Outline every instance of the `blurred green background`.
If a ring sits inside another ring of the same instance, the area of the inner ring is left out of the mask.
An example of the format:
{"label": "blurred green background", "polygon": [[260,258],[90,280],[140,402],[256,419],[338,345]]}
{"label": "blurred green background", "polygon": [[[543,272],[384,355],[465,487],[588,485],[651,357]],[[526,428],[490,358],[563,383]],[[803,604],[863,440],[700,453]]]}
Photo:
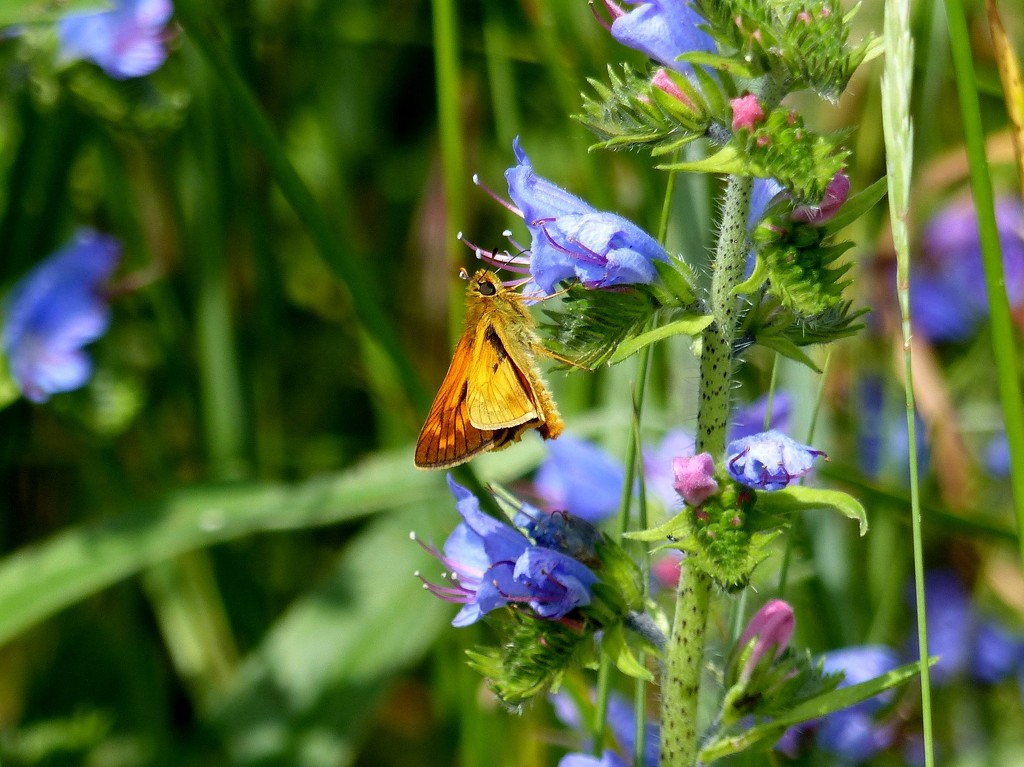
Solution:
{"label": "blurred green background", "polygon": [[[51,46],[15,35],[0,41],[0,286],[4,289],[84,224],[117,235],[126,247],[111,330],[91,348],[98,372],[88,387],[37,406],[21,400],[0,411],[0,762],[4,765],[554,765],[566,739],[543,702],[510,716],[464,664],[464,649],[491,636],[485,626],[456,632],[447,625],[456,610],[424,593],[413,572],[439,569],[406,534],[441,542],[457,518],[441,474],[414,470],[411,445],[461,324],[462,283],[455,274],[474,260],[456,232],[490,250],[516,220],[470,182],[473,173],[500,194],[517,134],[541,175],[656,232],[667,181],[643,155],[587,152],[592,137],[574,120],[587,77],[604,78],[607,64],[644,59],[614,43],[583,1],[437,0],[202,2],[178,1],[168,61],[152,76],[117,82],[87,62],[57,69]],[[852,488],[868,505],[874,529],[863,541],[845,521],[810,519],[795,532],[789,597],[798,608],[798,640],[815,650],[870,641],[901,643],[912,618],[903,597],[911,562],[901,461],[869,480],[857,467],[858,382],[870,373],[884,380],[890,420],[902,419],[887,222],[881,205],[856,226],[854,301],[873,308],[872,333],[840,344],[829,359],[817,435],[832,457],[828,479]],[[924,483],[929,562],[961,571],[984,603],[1020,628],[1024,599],[1007,486],[979,469],[978,447],[1000,421],[985,331],[969,344],[924,352],[922,415],[933,442]],[[966,169],[940,3],[916,6],[916,174],[912,233],[965,188]],[[937,697],[939,739],[952,764],[1019,764],[1024,757],[1024,719],[1016,684],[981,690],[965,685]],[[568,427],[622,456],[635,364],[629,360],[613,370],[549,376]],[[885,173],[878,90],[881,59],[865,62],[840,104],[796,103],[818,130],[851,128],[853,189],[859,190]],[[694,426],[696,369],[686,345],[671,343],[655,353],[644,426],[652,443],[670,426]],[[667,244],[703,270],[713,233],[715,179],[680,177],[672,198]],[[1000,189],[1017,189],[1006,119],[981,3],[970,3],[992,168]],[[522,444],[472,464],[482,479],[515,482],[544,457],[541,442],[529,434]],[[738,383],[737,401],[751,400],[768,385],[774,360],[756,351]],[[784,363],[778,379],[802,403],[819,397],[819,377]],[[866,0],[856,17],[854,38],[881,31],[881,2]],[[1024,40],[1018,9],[1004,4],[1011,40]],[[800,407],[794,433],[806,433],[814,409]],[[777,581],[777,562],[763,570],[764,591]]]}

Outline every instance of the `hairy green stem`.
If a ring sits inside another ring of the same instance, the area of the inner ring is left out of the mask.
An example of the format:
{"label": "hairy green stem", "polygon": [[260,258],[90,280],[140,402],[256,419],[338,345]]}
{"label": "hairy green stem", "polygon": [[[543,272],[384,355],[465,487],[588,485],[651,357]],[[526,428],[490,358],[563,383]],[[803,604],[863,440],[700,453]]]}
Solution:
{"label": "hairy green stem", "polygon": [[[733,292],[742,279],[747,252],[747,221],[752,185],[751,177],[731,176],[728,181],[725,193],[710,296],[713,323],[702,335],[697,452],[708,452],[719,460],[724,456],[729,407],[729,394],[732,377],[732,352],[739,302]],[[662,730],[661,767],[692,767],[697,763],[698,747],[697,718],[705,634],[711,591],[711,579],[685,559],[682,565],[671,637],[669,641],[662,687]]]}

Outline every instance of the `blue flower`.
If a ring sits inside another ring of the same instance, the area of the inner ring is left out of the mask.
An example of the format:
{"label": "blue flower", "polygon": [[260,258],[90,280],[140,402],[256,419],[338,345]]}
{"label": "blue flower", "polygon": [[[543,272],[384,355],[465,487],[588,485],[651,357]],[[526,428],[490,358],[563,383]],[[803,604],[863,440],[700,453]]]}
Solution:
{"label": "blue flower", "polygon": [[[816,736],[817,745],[852,763],[864,761],[892,745],[896,737],[895,727],[875,721],[874,715],[893,697],[890,689],[850,707],[830,713],[820,721]],[[826,673],[844,672],[845,676],[839,687],[845,687],[875,678],[892,670],[898,665],[898,657],[895,651],[885,645],[867,645],[843,648],[823,655],[823,666]]]}
{"label": "blue flower", "polygon": [[[988,307],[976,213],[970,200],[953,202],[933,217],[922,237],[924,258],[918,260],[911,276],[911,308],[915,329],[936,341],[960,341],[969,337],[988,314]],[[1018,198],[1003,197],[996,202],[995,211],[1003,258],[1004,281],[1010,306],[1016,311],[1024,307],[1024,206]]]}
{"label": "blue flower", "polygon": [[159,68],[166,59],[165,27],[173,11],[171,0],[115,0],[115,7],[109,11],[74,13],[68,13],[59,20],[57,27],[62,57],[67,60],[85,59],[96,63],[110,76],[117,79],[126,79],[147,75]]}
{"label": "blue flower", "polygon": [[1005,477],[1009,475],[1011,467],[1008,439],[1005,430],[994,435],[984,446],[983,457],[984,464],[989,473],[997,477]]}
{"label": "blue flower", "polygon": [[609,749],[605,749],[601,758],[596,757],[588,754],[578,753],[570,753],[565,755],[558,763],[558,767],[628,767],[627,763],[613,751]]}
{"label": "blue flower", "polygon": [[540,618],[559,619],[577,607],[588,605],[591,600],[590,588],[598,579],[587,567],[571,557],[558,551],[534,545],[523,533],[483,513],[475,496],[448,476],[448,482],[463,520],[444,543],[443,554],[432,551],[451,572],[452,586],[425,584],[434,594],[445,600],[464,604],[451,625],[462,627],[478,621],[484,614],[503,606],[525,606]]}
{"label": "blue flower", "polygon": [[715,41],[699,27],[707,22],[684,0],[629,0],[636,8],[614,20],[611,26],[611,35],[622,44],[640,51],[656,61],[685,74],[691,74],[691,66],[676,59],[682,54],[695,51],[716,52]]}
{"label": "blue flower", "polygon": [[811,470],[814,458],[825,454],[821,451],[799,443],[777,430],[771,430],[732,441],[729,445],[726,466],[728,473],[738,482],[751,488],[770,491],[786,487],[790,481],[806,474]]}
{"label": "blue flower", "polygon": [[766,178],[756,177],[753,182],[747,224],[748,231],[752,231],[764,216],[769,207],[786,192],[785,187],[773,178]]}
{"label": "blue flower", "polygon": [[559,440],[547,443],[549,457],[540,466],[534,479],[535,488],[548,507],[553,510],[565,510],[592,523],[600,522],[616,511],[620,504],[625,474],[621,463],[613,459],[607,452],[588,442],[572,436],[563,434]]}
{"label": "blue flower", "polygon": [[1013,634],[1004,626],[990,620],[982,623],[976,632],[971,671],[974,678],[986,684],[996,684],[1012,675],[1024,660],[1024,640],[1018,635]]}
{"label": "blue flower", "polygon": [[817,731],[816,740],[819,747],[840,757],[844,762],[856,764],[866,761],[894,744],[896,737],[895,728],[877,723],[870,714],[859,711],[839,711],[825,717]]}
{"label": "blue flower", "polygon": [[[625,759],[612,749],[605,749],[600,758],[582,753],[569,753],[561,759],[558,767],[625,767],[633,762],[633,756],[636,744],[636,718],[633,706],[620,694],[612,692],[609,698],[606,719],[608,728]],[[584,729],[584,719],[577,703],[566,693],[560,692],[549,695],[558,719],[571,729],[580,730]],[[644,737],[644,767],[655,767],[659,764],[660,748],[660,728],[655,722],[646,722]],[[584,743],[584,749],[590,744]]]}
{"label": "blue flower", "polygon": [[[625,284],[651,283],[657,275],[653,261],[668,261],[664,249],[649,235],[633,223],[615,214],[598,211],[581,199],[535,174],[531,164],[516,138],[513,149],[519,164],[506,171],[510,197],[527,224],[532,238],[529,270],[536,285],[546,294],[552,294],[558,281],[576,277],[587,287],[608,287]],[[520,262],[526,259],[510,258],[511,262]]]}
{"label": "blue flower", "polygon": [[[968,668],[973,650],[973,639],[977,620],[968,592],[960,579],[953,571],[935,570],[926,573],[925,583],[928,655],[938,656],[938,661],[930,670],[930,677],[933,684],[940,686],[965,673]],[[919,656],[916,635],[908,643],[908,655],[915,661]],[[916,613],[916,599],[912,584],[908,584],[907,593],[908,600]]]}
{"label": "blue flower", "polygon": [[110,313],[102,288],[118,264],[121,246],[116,239],[88,230],[80,230],[71,243],[45,260],[18,282],[9,296],[3,331],[2,344],[12,376],[25,397],[34,402],[45,402],[52,394],[74,390],[84,385],[92,375],[92,362],[81,348],[102,336],[109,325]]}

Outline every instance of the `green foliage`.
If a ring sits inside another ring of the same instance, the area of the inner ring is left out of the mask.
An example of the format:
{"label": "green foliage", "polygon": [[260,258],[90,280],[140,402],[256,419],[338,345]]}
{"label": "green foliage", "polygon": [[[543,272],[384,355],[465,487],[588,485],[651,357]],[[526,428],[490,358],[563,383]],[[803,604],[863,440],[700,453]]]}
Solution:
{"label": "green foliage", "polygon": [[764,525],[754,526],[750,521],[755,499],[753,491],[740,487],[733,482],[720,478],[723,488],[696,509],[687,508],[662,525],[643,531],[626,533],[626,537],[637,540],[662,543],[661,548],[674,548],[683,551],[692,562],[726,592],[735,592],[747,586],[755,568],[771,554],[770,544],[788,521],[782,521],[771,529]]}
{"label": "green foliage", "polygon": [[571,360],[574,365],[590,371],[607,362],[621,342],[638,335],[661,305],[653,292],[647,286],[632,286],[620,290],[598,291],[574,285],[566,292],[560,310],[545,309],[546,320],[540,329],[556,353]]}
{"label": "green foliage", "polygon": [[491,689],[506,705],[517,706],[550,689],[557,690],[566,672],[571,668],[591,661],[593,657],[593,638],[585,624],[574,625],[569,621],[544,621],[529,617],[511,609],[505,609],[492,621],[497,624],[503,639],[501,648],[490,646],[480,647],[467,652],[472,667],[486,678]]}
{"label": "green foliage", "polygon": [[866,535],[868,528],[868,522],[866,512],[862,504],[854,497],[842,491],[799,485],[791,485],[780,490],[769,492],[757,491],[756,513],[758,518],[763,521],[757,524],[766,524],[768,519],[787,517],[798,511],[832,510],[858,522],[860,536]]}
{"label": "green foliage", "polygon": [[683,101],[652,85],[650,81],[627,65],[623,65],[621,76],[612,66],[608,67],[609,85],[588,78],[593,94],[583,94],[583,113],[573,116],[602,139],[595,147],[615,149],[649,146],[655,153],[670,151],[704,135],[711,118],[711,110],[701,92],[684,77],[674,73],[668,75],[683,92],[687,100]]}
{"label": "green foliage", "polygon": [[[721,720],[724,732],[732,728],[746,716],[778,718],[806,701],[834,690],[844,677],[841,673],[824,674],[822,658],[815,660],[807,650],[801,653],[788,650],[776,661],[773,653],[767,653],[747,677],[732,681],[723,698]],[[755,637],[730,661],[730,668],[745,668],[757,643]]]}
{"label": "green foliage", "polygon": [[802,347],[831,343],[836,340],[856,334],[864,326],[856,321],[870,310],[866,308],[852,311],[852,302],[845,301],[834,304],[815,315],[804,316],[785,306],[778,296],[768,295],[756,302],[743,318],[736,350],[740,352],[756,343],[776,351],[819,372],[816,366],[803,351]]}
{"label": "green foliage", "polygon": [[751,77],[770,75],[785,80],[789,91],[810,88],[824,98],[835,100],[844,90],[849,79],[865,57],[870,40],[864,41],[852,48],[848,44],[848,28],[838,0],[821,0],[805,3],[765,2],[761,0],[695,0],[694,7],[709,23],[707,29],[716,38],[722,56],[745,61]]}
{"label": "green foliage", "polygon": [[103,10],[110,8],[112,4],[109,0],[4,0],[0,14],[0,27],[15,25],[51,22],[68,12],[83,12]]}
{"label": "green foliage", "polygon": [[824,196],[826,188],[835,175],[844,169],[849,152],[840,146],[845,134],[826,136],[814,134],[807,129],[801,116],[786,107],[777,107],[768,112],[764,120],[756,125],[753,131],[742,129],[736,133],[733,140],[741,149],[749,165],[749,174],[764,178],[774,178],[791,193],[796,204],[818,204]]}
{"label": "green foliage", "polygon": [[755,723],[743,732],[732,734],[725,733],[704,747],[701,752],[701,761],[710,762],[761,745],[766,748],[775,743],[789,726],[821,717],[827,714],[856,704],[889,689],[902,685],[918,674],[920,670],[919,664],[913,663],[902,666],[868,681],[832,690],[803,701],[766,722]]}

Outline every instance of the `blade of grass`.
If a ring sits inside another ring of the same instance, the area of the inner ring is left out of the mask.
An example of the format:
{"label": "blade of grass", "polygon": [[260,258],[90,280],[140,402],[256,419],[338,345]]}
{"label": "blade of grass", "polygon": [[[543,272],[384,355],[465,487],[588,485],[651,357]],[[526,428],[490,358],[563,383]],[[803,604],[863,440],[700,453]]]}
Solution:
{"label": "blade of grass", "polygon": [[947,21],[970,171],[970,183],[977,217],[991,324],[992,342],[1010,457],[1011,475],[1020,557],[1024,562],[1024,402],[1019,374],[1020,367],[1014,337],[1014,332],[1006,290],[1000,241],[995,215],[992,186],[985,151],[985,140],[981,118],[976,79],[965,13],[962,0],[946,0]]}
{"label": "blade of grass", "polygon": [[[460,104],[459,38],[454,0],[432,0],[434,54],[441,161],[445,201],[445,251],[453,272],[459,261],[456,250],[460,246],[455,237],[465,219],[465,168],[463,158],[464,142]],[[449,297],[449,335],[457,339],[462,327],[463,289],[461,282],[452,281]]]}
{"label": "blade of grass", "polygon": [[442,567],[407,537],[411,525],[431,537],[440,534],[444,520],[451,518],[451,503],[432,506],[418,504],[401,513],[379,518],[353,539],[325,581],[289,608],[242,664],[235,683],[219,703],[212,717],[238,763],[298,764],[297,754],[317,752],[317,764],[350,764],[364,738],[367,722],[386,690],[387,681],[422,657],[453,615],[454,608],[425,592],[413,572]]}
{"label": "blade of grass", "polygon": [[429,404],[428,396],[400,341],[392,322],[378,301],[364,266],[337,239],[326,216],[290,160],[258,101],[227,53],[208,10],[194,0],[180,0],[175,5],[176,17],[187,32],[185,39],[194,44],[221,85],[231,107],[238,114],[238,123],[249,131],[249,137],[261,152],[281,192],[307,230],[325,261],[348,287],[354,309],[365,329],[382,348],[395,370],[395,376],[409,402],[419,410],[425,411]]}
{"label": "blade of grass", "polygon": [[911,502],[912,538],[921,682],[923,736],[925,765],[929,767],[934,764],[930,676],[927,663],[928,651],[920,496],[918,477],[916,423],[912,372],[909,258],[909,236],[906,220],[909,208],[913,154],[913,125],[910,118],[910,103],[913,78],[913,42],[910,31],[910,0],[887,0],[885,6],[884,34],[885,64],[881,85],[883,128],[886,152],[890,222],[897,261],[897,287],[904,345],[904,366]]}
{"label": "blade of grass", "polygon": [[[0,562],[0,645],[56,612],[153,565],[189,551],[261,532],[293,530],[330,525],[426,499],[448,504],[449,497],[440,474],[409,471],[409,449],[381,454],[345,472],[291,486],[275,484],[238,484],[224,487],[204,486],[181,490],[156,503],[140,504],[138,511],[86,525],[69,528],[36,545],[25,547]],[[497,465],[489,477],[498,482],[509,481],[514,476]]]}

